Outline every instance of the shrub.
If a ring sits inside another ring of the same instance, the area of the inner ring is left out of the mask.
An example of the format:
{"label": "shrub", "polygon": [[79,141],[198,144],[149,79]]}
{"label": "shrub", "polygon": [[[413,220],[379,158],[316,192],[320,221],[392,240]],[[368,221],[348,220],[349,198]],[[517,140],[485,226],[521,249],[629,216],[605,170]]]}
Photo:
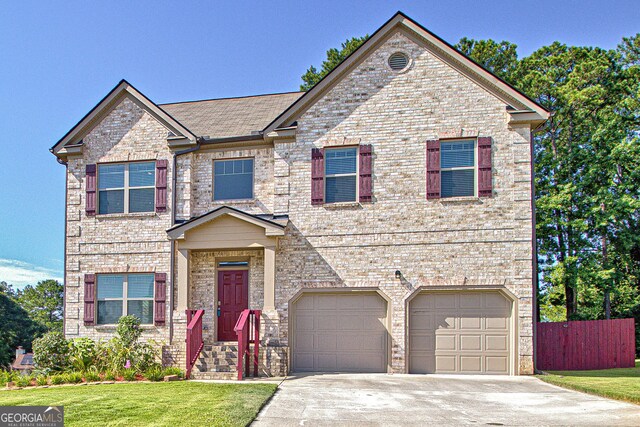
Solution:
{"label": "shrub", "polygon": [[113,370],[119,372],[125,369],[132,369],[137,373],[141,373],[159,365],[157,362],[158,356],[158,352],[154,346],[148,343],[143,343],[139,342],[142,331],[140,327],[140,320],[134,316],[124,316],[119,319],[115,337],[111,341],[109,347],[109,367]]}
{"label": "shrub", "polygon": [[8,382],[11,382],[16,380],[18,375],[17,372],[13,371],[0,371],[0,387],[5,387]]}
{"label": "shrub", "polygon": [[85,380],[88,382],[93,382],[100,381],[101,379],[100,375],[95,371],[91,370],[85,372]]}
{"label": "shrub", "polygon": [[144,377],[148,380],[153,381],[162,381],[164,377],[164,373],[163,369],[158,366],[149,369],[144,373]]}
{"label": "shrub", "polygon": [[66,374],[58,374],[51,376],[50,380],[52,385],[57,385],[64,384],[66,381]]}
{"label": "shrub", "polygon": [[106,373],[105,371],[104,379],[107,381],[112,381],[116,380],[117,376],[115,372],[113,371],[107,371]]}
{"label": "shrub", "polygon": [[123,372],[123,376],[124,380],[129,381],[135,381],[136,379],[136,373],[134,369],[125,369]]}
{"label": "shrub", "polygon": [[38,375],[36,378],[36,384],[39,386],[43,386],[48,384],[48,377],[44,375]]}
{"label": "shrub", "polygon": [[82,374],[79,372],[67,372],[69,373],[63,374],[64,379],[66,383],[76,384],[77,383],[81,383],[83,380]]}
{"label": "shrub", "polygon": [[50,369],[53,371],[63,371],[68,365],[68,342],[61,332],[53,331],[33,341],[34,361],[36,369]]}
{"label": "shrub", "polygon": [[176,375],[183,379],[184,379],[184,371],[177,367],[166,367],[163,371],[163,376]]}
{"label": "shrub", "polygon": [[30,386],[32,381],[32,377],[29,375],[18,375],[18,376],[15,381],[16,385],[19,387],[25,387]]}
{"label": "shrub", "polygon": [[91,338],[77,338],[69,341],[69,362],[74,369],[78,371],[87,371],[90,367],[95,366],[97,357],[97,350],[96,344]]}

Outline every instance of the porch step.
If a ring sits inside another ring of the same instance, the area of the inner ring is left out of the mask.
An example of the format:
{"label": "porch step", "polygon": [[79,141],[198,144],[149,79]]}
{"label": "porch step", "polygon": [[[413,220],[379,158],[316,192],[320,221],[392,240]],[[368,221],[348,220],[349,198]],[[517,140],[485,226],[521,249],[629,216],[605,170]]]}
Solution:
{"label": "porch step", "polygon": [[[209,376],[208,374],[219,374],[236,375],[238,359],[238,347],[237,343],[221,343],[214,345],[205,345],[192,372],[192,376],[196,379],[198,375]],[[200,378],[203,379],[225,379],[223,378]]]}

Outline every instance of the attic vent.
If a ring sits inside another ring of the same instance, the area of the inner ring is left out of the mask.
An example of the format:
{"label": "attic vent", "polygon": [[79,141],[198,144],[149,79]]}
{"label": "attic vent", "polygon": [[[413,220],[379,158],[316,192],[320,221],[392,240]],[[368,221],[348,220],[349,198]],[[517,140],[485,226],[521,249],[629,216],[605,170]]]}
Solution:
{"label": "attic vent", "polygon": [[391,55],[388,60],[388,63],[391,69],[395,71],[400,71],[406,68],[409,62],[408,56],[404,53],[400,52],[396,52]]}

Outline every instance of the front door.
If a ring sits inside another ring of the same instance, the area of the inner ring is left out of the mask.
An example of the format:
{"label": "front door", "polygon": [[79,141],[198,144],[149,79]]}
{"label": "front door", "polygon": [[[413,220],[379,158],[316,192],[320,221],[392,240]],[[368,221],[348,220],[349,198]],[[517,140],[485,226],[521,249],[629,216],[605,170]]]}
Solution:
{"label": "front door", "polygon": [[237,337],[234,328],[237,321],[242,311],[248,308],[248,270],[219,270],[218,275],[218,341],[236,341]]}

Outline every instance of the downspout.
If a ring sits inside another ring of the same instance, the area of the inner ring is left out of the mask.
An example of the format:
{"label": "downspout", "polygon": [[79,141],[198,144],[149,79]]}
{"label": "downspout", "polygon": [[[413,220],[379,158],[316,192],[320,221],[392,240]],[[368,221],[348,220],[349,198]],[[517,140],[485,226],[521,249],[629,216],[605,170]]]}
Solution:
{"label": "downspout", "polygon": [[534,136],[533,138],[534,129],[530,129],[530,133],[531,179],[531,200],[532,222],[532,267],[533,271],[532,280],[532,333],[533,371],[536,372],[537,360],[537,323],[539,322],[538,299],[538,271],[537,248],[536,223],[535,186],[535,169],[534,146]]}
{"label": "downspout", "polygon": [[63,277],[63,334],[66,338],[66,311],[67,291],[66,293],[67,285],[67,230],[68,208],[67,204],[68,196],[68,162],[63,161],[59,158],[57,158],[58,163],[65,165],[65,207],[64,232],[64,236]]}
{"label": "downspout", "polygon": [[[173,161],[172,189],[171,224],[172,228],[175,224],[176,217],[177,191],[177,156],[195,151],[200,148],[200,139],[198,137],[196,146],[182,151],[174,152]],[[170,248],[171,252],[170,257],[170,293],[169,297],[170,305],[170,331],[169,342],[173,343],[174,327],[173,319],[174,295],[175,261],[175,242],[172,238],[170,242]]]}

